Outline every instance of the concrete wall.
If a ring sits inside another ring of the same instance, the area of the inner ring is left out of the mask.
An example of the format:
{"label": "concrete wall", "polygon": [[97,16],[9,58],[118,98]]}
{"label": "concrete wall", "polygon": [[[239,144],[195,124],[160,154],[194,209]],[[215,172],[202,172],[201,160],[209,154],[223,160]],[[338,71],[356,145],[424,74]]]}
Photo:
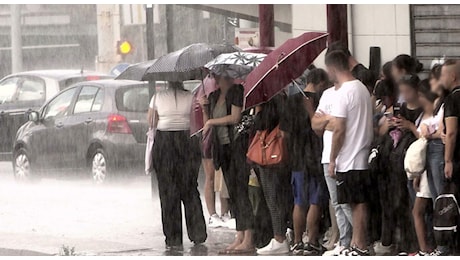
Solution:
{"label": "concrete wall", "polygon": [[[348,24],[349,40],[350,49],[356,58],[365,65],[369,66],[369,47],[374,46],[380,46],[382,54],[382,62],[389,61],[397,55],[402,53],[406,53],[410,54],[410,20],[409,5],[349,5],[349,20]],[[293,36],[296,36],[306,31],[327,31],[326,10],[326,5],[292,5],[292,20]],[[324,56],[322,54],[315,63],[321,67],[323,64]]]}

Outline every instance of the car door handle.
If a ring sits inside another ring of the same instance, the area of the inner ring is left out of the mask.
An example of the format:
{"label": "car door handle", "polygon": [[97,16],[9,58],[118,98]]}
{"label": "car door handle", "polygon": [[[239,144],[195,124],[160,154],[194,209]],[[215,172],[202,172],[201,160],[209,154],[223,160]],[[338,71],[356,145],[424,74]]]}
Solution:
{"label": "car door handle", "polygon": [[94,121],[93,120],[92,118],[89,118],[85,120],[85,123],[88,124]]}
{"label": "car door handle", "polygon": [[58,123],[54,126],[57,128],[61,128],[65,125],[61,122]]}

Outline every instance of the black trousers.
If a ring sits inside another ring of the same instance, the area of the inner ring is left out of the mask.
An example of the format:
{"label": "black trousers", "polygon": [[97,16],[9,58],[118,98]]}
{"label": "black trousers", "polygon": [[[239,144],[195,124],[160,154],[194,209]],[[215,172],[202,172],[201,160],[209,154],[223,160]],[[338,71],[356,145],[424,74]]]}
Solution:
{"label": "black trousers", "polygon": [[223,174],[229,194],[231,202],[232,213],[234,214],[236,221],[236,230],[241,231],[253,229],[253,224],[254,218],[252,210],[252,206],[249,199],[248,190],[248,186],[250,171],[249,165],[246,162],[246,153],[241,150],[237,145],[233,144],[231,145],[224,145],[220,147],[221,161],[221,166]]}
{"label": "black trousers", "polygon": [[[411,250],[415,240],[415,232],[413,224],[409,197],[409,193],[407,187],[407,180],[403,172],[391,172],[378,175],[378,185],[382,214],[381,243],[386,246],[399,242],[398,247],[403,251]],[[398,227],[401,232],[401,236],[400,241],[394,241],[395,232]]]}
{"label": "black trousers", "polygon": [[188,236],[191,241],[197,243],[202,243],[207,239],[206,227],[197,181],[200,164],[200,152],[197,140],[190,138],[188,131],[165,132],[161,131],[157,131],[153,151],[153,161],[158,181],[158,186],[161,205],[163,232],[166,238],[165,242],[167,246],[175,246],[182,245],[182,218],[181,201],[185,209],[185,216]]}

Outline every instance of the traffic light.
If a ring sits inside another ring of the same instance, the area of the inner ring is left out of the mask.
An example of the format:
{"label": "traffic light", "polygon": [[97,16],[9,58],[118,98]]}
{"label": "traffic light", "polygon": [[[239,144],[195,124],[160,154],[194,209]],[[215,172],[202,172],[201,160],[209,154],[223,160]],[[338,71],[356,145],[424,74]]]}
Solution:
{"label": "traffic light", "polygon": [[122,40],[124,41],[118,41],[117,44],[117,54],[125,56],[124,55],[130,54],[133,50],[133,48],[130,42],[126,40]]}

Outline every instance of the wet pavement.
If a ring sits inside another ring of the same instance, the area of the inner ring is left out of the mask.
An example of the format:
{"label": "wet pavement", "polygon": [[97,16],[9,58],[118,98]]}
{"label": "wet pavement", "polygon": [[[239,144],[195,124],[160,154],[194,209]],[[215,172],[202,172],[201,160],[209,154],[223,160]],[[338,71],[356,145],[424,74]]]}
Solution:
{"label": "wet pavement", "polygon": [[[208,229],[208,240],[203,246],[193,246],[184,231],[184,248],[180,250],[165,250],[161,222],[160,203],[155,189],[152,194],[150,176],[131,176],[122,178],[105,185],[94,185],[88,177],[61,177],[69,174],[59,174],[43,178],[39,182],[31,184],[21,184],[16,182],[13,177],[11,163],[7,162],[0,162],[0,238],[1,244],[0,255],[56,255],[64,248],[75,248],[74,253],[80,255],[217,255],[219,251],[232,241],[235,231],[226,229]],[[205,176],[201,172],[199,181],[201,195]],[[206,220],[208,215],[204,206]]]}

